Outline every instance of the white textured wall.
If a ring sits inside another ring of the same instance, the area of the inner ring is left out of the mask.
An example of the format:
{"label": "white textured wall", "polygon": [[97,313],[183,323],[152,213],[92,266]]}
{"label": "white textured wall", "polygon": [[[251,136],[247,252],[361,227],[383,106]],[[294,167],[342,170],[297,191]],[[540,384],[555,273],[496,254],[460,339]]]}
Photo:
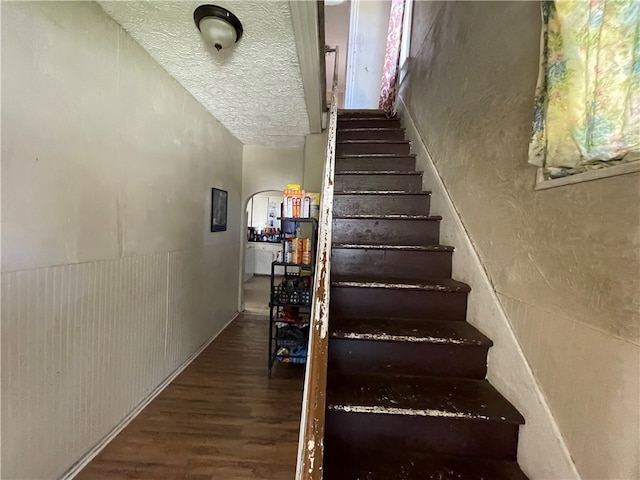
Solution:
{"label": "white textured wall", "polygon": [[[538,69],[540,21],[540,2],[444,2],[414,2],[410,67],[402,91],[404,102],[470,237],[544,395],[581,476],[586,479],[640,479],[640,256],[640,175],[636,173],[535,192],[535,168],[527,164],[527,148],[531,130],[533,95]],[[551,460],[551,456],[537,455],[538,469]],[[531,479],[565,477],[531,475]]]}
{"label": "white textured wall", "polygon": [[[2,461],[0,478],[58,478],[137,406],[152,390],[235,315],[239,278],[242,145],[230,134],[93,2],[2,2],[2,12],[2,399]],[[215,186],[229,191],[228,232],[209,233],[210,188]]]}
{"label": "white textured wall", "polygon": [[326,132],[318,134],[310,134],[305,137],[305,147],[293,148],[280,148],[255,145],[245,145],[243,149],[243,164],[242,197],[244,205],[255,193],[270,191],[281,191],[286,188],[286,184],[299,184],[308,192],[320,192],[324,165],[327,139]]}
{"label": "white textured wall", "polygon": [[288,148],[281,148],[252,145],[245,145],[243,149],[243,166],[242,197],[245,204],[251,196],[257,193],[267,191],[283,191],[288,183],[302,184],[303,180],[304,160],[304,147]]}
{"label": "white textured wall", "polygon": [[322,191],[322,184],[324,171],[324,167],[326,162],[326,151],[328,138],[327,131],[319,134],[310,134],[306,136],[305,143],[305,156],[304,161],[303,184],[305,191],[319,193]]}

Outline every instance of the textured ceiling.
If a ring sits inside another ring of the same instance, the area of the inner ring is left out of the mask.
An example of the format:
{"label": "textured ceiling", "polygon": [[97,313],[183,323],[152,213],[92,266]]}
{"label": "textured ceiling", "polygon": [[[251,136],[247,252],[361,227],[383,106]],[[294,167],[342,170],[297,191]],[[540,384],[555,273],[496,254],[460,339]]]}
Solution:
{"label": "textured ceiling", "polygon": [[309,123],[288,0],[260,1],[238,0],[214,2],[232,11],[241,20],[244,30],[243,37],[233,48],[219,52],[205,43],[193,21],[193,12],[197,6],[208,2],[180,1],[171,2],[159,1],[99,1],[102,8],[122,26],[143,48],[244,144],[290,147],[303,145],[305,135],[309,133]]}

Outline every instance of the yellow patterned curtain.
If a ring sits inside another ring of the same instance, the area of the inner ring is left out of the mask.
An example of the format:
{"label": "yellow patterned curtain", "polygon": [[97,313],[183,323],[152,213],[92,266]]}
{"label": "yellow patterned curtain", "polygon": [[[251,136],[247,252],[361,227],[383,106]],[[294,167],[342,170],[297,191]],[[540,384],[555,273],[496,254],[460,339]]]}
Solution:
{"label": "yellow patterned curtain", "polygon": [[640,160],[640,2],[636,0],[542,1],[543,24],[540,73],[536,93],[532,140],[529,149],[529,162],[542,167],[549,178],[560,177],[630,161]]}

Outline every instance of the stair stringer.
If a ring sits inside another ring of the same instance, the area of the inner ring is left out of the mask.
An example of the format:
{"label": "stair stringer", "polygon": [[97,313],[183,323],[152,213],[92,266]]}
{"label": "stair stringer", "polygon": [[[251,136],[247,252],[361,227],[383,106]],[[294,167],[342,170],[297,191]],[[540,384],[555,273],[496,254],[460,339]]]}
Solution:
{"label": "stair stringer", "polygon": [[475,247],[469,236],[448,192],[404,102],[398,97],[398,111],[403,126],[406,130],[406,138],[411,141],[412,153],[416,154],[416,170],[424,171],[423,190],[432,190],[431,203],[431,215],[442,215],[440,231],[440,244],[456,245],[453,257],[453,279],[472,285],[472,291],[468,296],[467,321],[494,341],[494,345],[489,351],[487,377],[491,384],[519,410],[526,420],[526,424],[520,427],[517,461],[524,472],[531,480],[557,478],[572,480],[581,479],[541,388],[534,376],[509,320],[501,304]]}

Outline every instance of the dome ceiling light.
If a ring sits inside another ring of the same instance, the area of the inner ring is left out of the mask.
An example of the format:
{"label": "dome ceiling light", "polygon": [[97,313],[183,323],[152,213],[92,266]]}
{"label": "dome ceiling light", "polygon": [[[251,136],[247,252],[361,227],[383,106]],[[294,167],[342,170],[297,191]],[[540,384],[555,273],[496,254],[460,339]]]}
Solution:
{"label": "dome ceiling light", "polygon": [[225,48],[229,48],[239,41],[243,33],[243,28],[239,19],[231,12],[224,8],[214,5],[200,5],[194,12],[194,21],[201,34],[205,40],[219,51]]}

